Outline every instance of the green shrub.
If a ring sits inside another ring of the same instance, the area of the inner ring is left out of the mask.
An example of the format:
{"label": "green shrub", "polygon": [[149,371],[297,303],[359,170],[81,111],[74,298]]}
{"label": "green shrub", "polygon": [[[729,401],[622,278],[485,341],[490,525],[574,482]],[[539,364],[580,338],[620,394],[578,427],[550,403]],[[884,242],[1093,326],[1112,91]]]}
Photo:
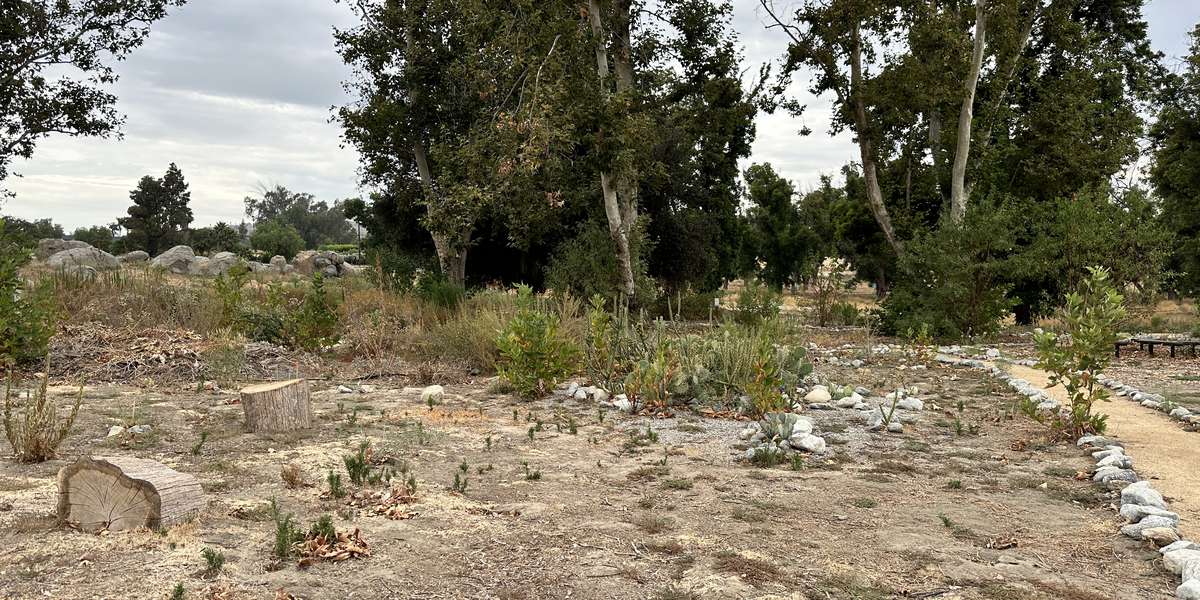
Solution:
{"label": "green shrub", "polygon": [[[578,298],[589,298],[597,294],[610,298],[621,288],[620,277],[612,241],[606,223],[591,219],[575,234],[562,243],[551,258],[546,269],[546,286],[559,293],[569,292]],[[630,250],[632,257],[636,298],[624,299],[619,303],[631,302],[637,306],[652,306],[657,293],[657,283],[647,275],[645,257],[650,255],[649,243],[644,232],[643,224],[640,220],[630,233]]]}
{"label": "green shrub", "polygon": [[497,365],[499,374],[513,385],[517,392],[527,397],[537,397],[545,394],[560,381],[574,372],[578,361],[579,350],[575,342],[565,337],[560,330],[561,316],[542,309],[528,286],[518,286],[517,312],[496,338],[501,361]]}
{"label": "green shrub", "polygon": [[638,360],[624,382],[624,391],[635,410],[646,408],[661,410],[669,406],[671,396],[681,390],[684,384],[678,358],[674,349],[668,341],[662,340],[652,355]]}
{"label": "green shrub", "polygon": [[275,539],[273,549],[274,556],[282,559],[291,556],[294,552],[296,544],[304,539],[304,535],[297,525],[292,514],[282,514],[275,499],[272,497],[270,508],[272,519],[275,525]]}
{"label": "green shrub", "polygon": [[299,310],[295,315],[294,320],[287,320],[288,337],[294,347],[310,350],[317,350],[336,342],[339,337],[339,320],[336,303],[325,288],[324,279],[319,272],[312,276],[311,285],[305,294]]}
{"label": "green shrub", "polygon": [[1054,385],[1062,384],[1070,398],[1069,411],[1038,419],[1049,424],[1055,431],[1073,438],[1089,433],[1103,433],[1106,427],[1106,415],[1092,413],[1094,402],[1108,400],[1108,390],[1096,380],[1112,358],[1112,349],[1117,337],[1117,327],[1125,316],[1124,298],[1110,282],[1108,270],[1100,267],[1091,267],[1088,278],[1081,282],[1079,290],[1068,295],[1062,318],[1070,338],[1070,344],[1061,344],[1059,336],[1050,332],[1037,332],[1035,338],[1038,354],[1038,367],[1050,373],[1049,384]]}
{"label": "green shrub", "polygon": [[28,253],[5,236],[3,220],[0,220],[0,369],[32,363],[46,355],[49,340],[54,330],[48,297],[41,288],[32,290],[26,285],[19,272],[20,267],[28,258]]}
{"label": "green shrub", "polygon": [[743,325],[755,326],[778,317],[780,313],[781,301],[780,295],[759,283],[747,281],[737,296],[737,304],[734,314],[734,320]]}
{"label": "green shrub", "polygon": [[289,260],[293,259],[305,246],[304,240],[295,227],[272,220],[258,224],[250,237],[250,241],[252,248],[261,252],[266,256],[282,255]]}
{"label": "green shrub", "polygon": [[939,339],[959,339],[965,337],[988,336],[998,332],[1002,319],[1009,314],[1014,303],[1008,297],[1008,288],[1004,283],[1011,275],[1008,270],[1014,267],[1008,259],[1014,244],[1004,212],[983,207],[971,210],[962,225],[944,224],[937,231],[919,235],[906,244],[904,255],[898,260],[896,283],[882,304],[881,327],[885,334],[899,335],[910,328],[917,329],[926,324],[932,336]]}
{"label": "green shrub", "polygon": [[419,277],[414,291],[420,299],[440,309],[456,309],[466,296],[465,289],[448,281],[442,275],[427,274]]}
{"label": "green shrub", "polygon": [[828,258],[820,265],[813,280],[815,308],[815,314],[818,325],[823,327],[834,324],[835,309],[844,303],[842,299],[852,284],[853,279],[850,272],[850,266],[846,261],[836,258]]}
{"label": "green shrub", "polygon": [[654,316],[676,320],[695,321],[705,321],[714,316],[720,316],[716,307],[716,301],[724,295],[721,291],[698,292],[690,290],[673,295],[664,293],[657,301],[654,307]]}
{"label": "green shrub", "polygon": [[843,301],[832,303],[829,309],[829,313],[827,317],[827,324],[839,326],[851,326],[859,324],[861,318],[860,311],[854,304]]}
{"label": "green shrub", "polygon": [[223,552],[207,547],[202,549],[201,554],[205,561],[208,573],[218,573],[222,568],[226,559]]}

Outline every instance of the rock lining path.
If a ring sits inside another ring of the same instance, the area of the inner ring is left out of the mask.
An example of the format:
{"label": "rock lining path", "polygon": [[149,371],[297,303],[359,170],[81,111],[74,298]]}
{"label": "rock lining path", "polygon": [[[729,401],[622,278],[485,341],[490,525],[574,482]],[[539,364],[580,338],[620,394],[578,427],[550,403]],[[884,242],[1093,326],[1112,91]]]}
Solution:
{"label": "rock lining path", "polygon": [[[1166,496],[1172,510],[1181,515],[1180,532],[1187,539],[1200,539],[1200,433],[1181,430],[1178,423],[1162,413],[1145,408],[1123,397],[1114,397],[1111,401],[1099,404],[1098,410],[1108,415],[1108,429],[1105,434],[1117,437],[1134,459],[1134,468],[1142,478],[1153,480],[1153,486]],[[1011,365],[1006,368],[1010,374],[1023,379],[1040,388],[1045,388],[1049,377],[1044,371],[1020,365]],[[1069,403],[1066,390],[1059,385],[1045,390],[1047,394],[1065,404]]]}

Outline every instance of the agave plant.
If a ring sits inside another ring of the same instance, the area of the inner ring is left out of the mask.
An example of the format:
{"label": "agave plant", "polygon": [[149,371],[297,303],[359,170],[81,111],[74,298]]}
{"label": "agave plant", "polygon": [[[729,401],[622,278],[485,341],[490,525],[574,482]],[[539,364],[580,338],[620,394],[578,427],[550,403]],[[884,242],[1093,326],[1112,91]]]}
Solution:
{"label": "agave plant", "polygon": [[768,413],[760,420],[759,425],[761,431],[768,440],[785,439],[792,437],[799,418],[796,414],[790,413]]}

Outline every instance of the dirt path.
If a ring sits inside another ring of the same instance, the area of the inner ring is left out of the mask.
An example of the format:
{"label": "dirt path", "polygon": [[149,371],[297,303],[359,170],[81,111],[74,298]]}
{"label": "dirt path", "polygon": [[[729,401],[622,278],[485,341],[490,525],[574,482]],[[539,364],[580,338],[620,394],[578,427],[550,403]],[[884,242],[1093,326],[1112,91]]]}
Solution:
{"label": "dirt path", "polygon": [[[1161,413],[1143,407],[1122,397],[1117,397],[1098,408],[1108,415],[1108,434],[1118,437],[1134,459],[1134,469],[1144,478],[1155,480],[1153,485],[1169,499],[1172,510],[1181,515],[1180,532],[1189,539],[1200,539],[1200,434],[1181,430],[1176,422]],[[1045,387],[1048,382],[1046,372],[1025,366],[1013,365],[1009,371],[1012,375],[1026,380],[1037,387]],[[1068,402],[1067,392],[1060,385],[1046,391],[1060,402]]]}

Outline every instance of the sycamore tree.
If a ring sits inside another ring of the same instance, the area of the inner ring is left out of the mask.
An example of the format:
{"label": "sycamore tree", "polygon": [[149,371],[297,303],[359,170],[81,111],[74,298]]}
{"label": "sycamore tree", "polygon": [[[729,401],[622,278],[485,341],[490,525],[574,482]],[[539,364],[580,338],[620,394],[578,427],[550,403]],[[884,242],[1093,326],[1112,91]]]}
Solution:
{"label": "sycamore tree", "polygon": [[0,184],[9,176],[9,167],[14,159],[31,157],[38,142],[50,134],[105,137],[115,134],[124,119],[115,108],[117,98],[107,89],[118,79],[112,65],[125,58],[148,38],[151,24],[166,16],[169,8],[183,5],[185,0],[85,0],[81,1],[5,0],[0,3],[0,98]]}

